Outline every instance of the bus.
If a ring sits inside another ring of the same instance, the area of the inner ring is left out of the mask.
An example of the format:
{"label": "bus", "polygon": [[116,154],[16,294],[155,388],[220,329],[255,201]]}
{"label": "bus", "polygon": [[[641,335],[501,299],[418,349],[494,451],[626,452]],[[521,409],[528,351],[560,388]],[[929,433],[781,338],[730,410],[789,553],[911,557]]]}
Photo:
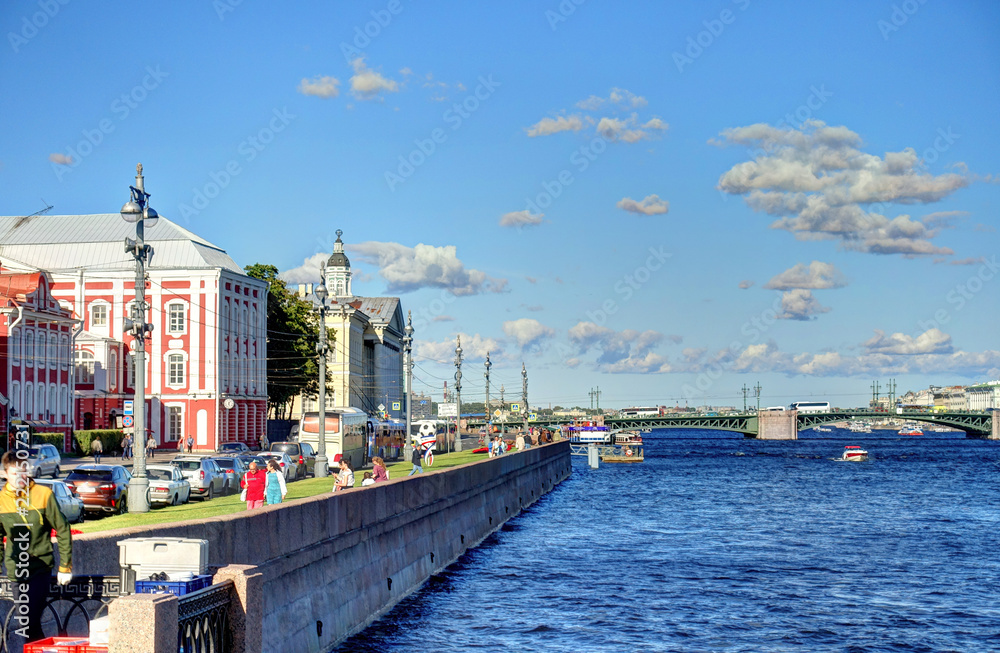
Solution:
{"label": "bus", "polygon": [[636,417],[659,416],[663,416],[663,410],[659,407],[630,407],[628,408],[621,409],[620,414],[621,417]]}
{"label": "bus", "polygon": [[[356,408],[334,408],[325,411],[325,430],[326,454],[332,468],[343,457],[347,458],[354,469],[360,468],[366,461],[366,432],[367,414]],[[319,435],[318,431],[319,421],[319,412],[306,412],[300,419],[298,437],[299,441],[308,443],[318,450]]]}
{"label": "bus", "polygon": [[790,410],[796,410],[800,413],[828,413],[832,410],[829,402],[801,401],[792,403],[789,407]]}

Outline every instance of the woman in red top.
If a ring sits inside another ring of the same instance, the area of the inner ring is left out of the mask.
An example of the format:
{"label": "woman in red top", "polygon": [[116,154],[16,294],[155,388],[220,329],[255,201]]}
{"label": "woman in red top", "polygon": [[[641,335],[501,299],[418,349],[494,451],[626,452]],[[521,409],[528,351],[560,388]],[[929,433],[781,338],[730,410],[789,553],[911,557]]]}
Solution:
{"label": "woman in red top", "polygon": [[243,481],[243,485],[245,494],[244,498],[246,502],[248,510],[262,507],[264,504],[267,472],[258,469],[256,462],[249,462],[248,471],[245,475]]}
{"label": "woman in red top", "polygon": [[375,483],[381,482],[389,480],[387,471],[384,460],[380,457],[377,456],[372,458],[373,466],[373,475]]}

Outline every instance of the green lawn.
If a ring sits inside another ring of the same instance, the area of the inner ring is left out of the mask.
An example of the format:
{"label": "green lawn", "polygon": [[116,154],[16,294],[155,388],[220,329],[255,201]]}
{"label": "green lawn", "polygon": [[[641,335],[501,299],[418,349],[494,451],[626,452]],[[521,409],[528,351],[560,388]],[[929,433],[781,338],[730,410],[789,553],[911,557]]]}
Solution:
{"label": "green lawn", "polygon": [[[149,513],[112,516],[88,520],[82,524],[74,525],[74,529],[87,533],[116,529],[215,517],[245,511],[245,505],[236,494],[227,497],[215,498],[209,502],[193,501],[176,507],[170,506],[152,509]],[[311,478],[287,484],[286,501],[314,496],[332,491],[334,480],[332,476],[324,479]],[[433,467],[424,467],[424,473],[435,473],[456,466],[488,458],[485,454],[474,454],[468,451],[436,455]],[[389,477],[393,479],[405,476],[413,467],[408,461],[388,464]],[[355,471],[355,483],[360,486],[365,469]]]}

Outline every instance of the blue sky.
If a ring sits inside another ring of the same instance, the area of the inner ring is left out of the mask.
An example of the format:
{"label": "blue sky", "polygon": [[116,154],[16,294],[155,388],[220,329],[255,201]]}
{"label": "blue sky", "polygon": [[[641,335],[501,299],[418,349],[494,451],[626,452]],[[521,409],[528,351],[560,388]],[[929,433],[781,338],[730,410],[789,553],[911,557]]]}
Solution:
{"label": "blue sky", "polygon": [[766,3],[750,0],[697,3],[521,2],[492,3],[233,3],[86,3],[6,2],[0,12],[0,194],[3,214],[29,214],[50,203],[59,214],[114,212],[124,202],[136,162],[142,161],[154,208],[227,250],[239,263],[272,262],[292,280],[310,279],[341,228],[355,271],[356,294],[399,294],[418,328],[415,389],[436,392],[452,373],[453,337],[463,333],[466,400],[482,399],[482,353],[492,350],[493,384],[519,391],[521,361],[528,367],[531,403],[589,406],[588,390],[600,386],[603,404],[741,404],[740,386],[761,382],[765,405],[823,396],[840,405],[865,404],[871,379],[897,378],[899,390],[998,378],[997,204],[1000,7],[990,2],[856,2]]}

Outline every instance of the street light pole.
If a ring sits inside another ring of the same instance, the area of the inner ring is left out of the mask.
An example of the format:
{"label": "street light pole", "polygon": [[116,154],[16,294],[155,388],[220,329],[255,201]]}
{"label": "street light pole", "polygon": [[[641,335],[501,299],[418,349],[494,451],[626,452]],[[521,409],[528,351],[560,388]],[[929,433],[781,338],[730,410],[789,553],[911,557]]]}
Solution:
{"label": "street light pole", "polygon": [[526,437],[528,433],[528,414],[529,416],[527,389],[528,385],[527,378],[527,373],[523,362],[522,364],[522,404],[523,432]]}
{"label": "street light pole", "polygon": [[456,408],[456,427],[455,446],[454,450],[458,452],[462,451],[461,432],[461,384],[462,374],[461,369],[462,359],[462,350],[460,342],[460,335],[457,337],[455,365],[456,369],[455,378]]}
{"label": "street light pole", "polygon": [[507,417],[505,409],[504,398],[505,388],[503,383],[500,390],[500,404],[499,409],[501,412],[501,436],[506,434],[506,417]]}
{"label": "street light pole", "polygon": [[404,329],[404,336],[402,340],[404,360],[403,361],[405,377],[405,398],[406,402],[405,413],[405,424],[406,432],[404,448],[404,460],[409,461],[412,455],[411,414],[412,386],[412,335],[414,331],[412,324],[412,314],[408,311],[407,323]]}
{"label": "street light pole", "polygon": [[485,422],[487,433],[485,439],[487,446],[489,445],[490,438],[492,434],[491,422],[490,401],[489,395],[490,387],[490,371],[492,364],[489,356],[489,352],[487,352],[484,365],[485,367]]}
{"label": "street light pole", "polygon": [[328,476],[328,459],[326,451],[326,413],[325,409],[326,399],[326,363],[328,347],[325,320],[328,291],[325,285],[325,265],[323,265],[320,272],[321,278],[320,283],[313,292],[319,301],[319,340],[316,347],[318,355],[318,386],[318,443],[314,476],[319,479]]}
{"label": "street light pole", "polygon": [[136,259],[135,298],[130,318],[124,320],[122,331],[133,334],[135,347],[134,414],[133,441],[134,449],[134,459],[132,476],[128,485],[127,507],[130,513],[149,513],[149,483],[146,475],[145,378],[145,338],[147,333],[152,331],[153,325],[146,322],[145,281],[145,264],[152,254],[152,247],[144,243],[144,231],[147,221],[152,228],[158,217],[157,211],[148,206],[149,194],[144,191],[144,182],[141,162],[137,167],[135,186],[130,186],[131,199],[121,208],[121,216],[127,222],[136,223],[136,239],[125,238],[125,250]]}

